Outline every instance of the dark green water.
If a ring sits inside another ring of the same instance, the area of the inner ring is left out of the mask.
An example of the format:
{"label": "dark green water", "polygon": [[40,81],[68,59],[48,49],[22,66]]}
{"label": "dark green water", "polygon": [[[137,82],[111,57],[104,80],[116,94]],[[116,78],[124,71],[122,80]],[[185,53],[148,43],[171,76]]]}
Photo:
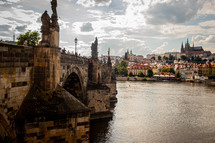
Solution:
{"label": "dark green water", "polygon": [[209,87],[201,84],[185,83],[163,82],[125,82],[117,82],[118,97],[118,102],[113,110],[114,116],[112,120],[95,121],[91,123],[91,142],[98,143],[152,143],[163,142],[176,143],[189,142],[206,143],[208,142],[215,143],[215,87]]}

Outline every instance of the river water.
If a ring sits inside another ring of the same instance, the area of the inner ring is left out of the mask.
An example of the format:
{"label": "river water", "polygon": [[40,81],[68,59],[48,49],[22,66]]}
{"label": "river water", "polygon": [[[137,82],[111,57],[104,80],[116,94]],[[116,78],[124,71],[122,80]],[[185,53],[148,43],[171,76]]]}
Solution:
{"label": "river water", "polygon": [[202,84],[186,83],[162,82],[133,82],[125,81],[123,82],[117,82],[118,97],[118,102],[113,110],[114,118],[110,120],[94,121],[91,124],[91,133],[90,131],[91,142],[98,143],[156,143],[160,142],[177,143],[189,142],[206,143],[208,142],[215,143],[215,87],[206,86]]}

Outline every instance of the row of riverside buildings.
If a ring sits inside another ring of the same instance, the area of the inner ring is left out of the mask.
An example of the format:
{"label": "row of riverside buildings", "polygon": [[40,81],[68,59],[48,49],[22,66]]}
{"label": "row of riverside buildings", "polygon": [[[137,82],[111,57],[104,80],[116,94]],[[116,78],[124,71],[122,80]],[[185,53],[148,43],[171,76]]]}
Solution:
{"label": "row of riverside buildings", "polygon": [[[203,46],[194,46],[194,43],[191,47],[188,40],[184,43],[186,44],[181,43],[181,52],[170,52],[162,54],[151,54],[146,56],[146,58],[145,58],[141,55],[137,55],[133,54],[132,50],[127,50],[123,56],[113,56],[109,57],[111,58],[112,65],[117,67],[122,60],[126,60],[128,64],[128,75],[131,71],[134,76],[137,76],[140,71],[145,75],[147,75],[147,73],[148,69],[152,69],[153,73],[154,73],[155,77],[161,76],[166,77],[171,77],[169,76],[175,77],[175,75],[173,74],[167,73],[163,73],[160,71],[164,68],[173,68],[175,71],[175,73],[180,72],[181,74],[181,78],[185,80],[195,80],[206,79],[209,77],[207,76],[215,75],[215,65],[214,61],[215,57],[215,52],[213,55],[210,51],[206,51],[201,47]],[[196,64],[194,63],[181,60],[181,56],[185,56],[189,58],[196,57],[198,56],[203,59],[207,61],[205,64]],[[166,63],[165,61],[165,57],[171,57],[169,56],[173,56],[175,60],[174,61],[173,63]],[[101,56],[100,58],[100,62],[106,62],[108,57],[109,56]],[[213,63],[208,61],[213,59]]]}

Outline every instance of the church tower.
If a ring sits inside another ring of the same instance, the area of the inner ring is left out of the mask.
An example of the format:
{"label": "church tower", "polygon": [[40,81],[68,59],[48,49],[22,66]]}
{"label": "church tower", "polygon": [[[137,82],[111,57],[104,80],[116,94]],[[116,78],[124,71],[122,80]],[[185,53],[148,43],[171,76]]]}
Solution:
{"label": "church tower", "polygon": [[182,41],[181,48],[181,53],[185,53],[185,49],[184,48],[183,43]]}
{"label": "church tower", "polygon": [[189,52],[190,51],[190,47],[189,40],[187,38],[187,43],[185,45],[185,52]]}

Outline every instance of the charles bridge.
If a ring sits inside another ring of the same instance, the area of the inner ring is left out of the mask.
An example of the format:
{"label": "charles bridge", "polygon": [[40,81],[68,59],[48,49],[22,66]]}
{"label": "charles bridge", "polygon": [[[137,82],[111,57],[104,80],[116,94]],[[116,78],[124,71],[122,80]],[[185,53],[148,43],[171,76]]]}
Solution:
{"label": "charles bridge", "polygon": [[46,10],[41,18],[42,24],[41,30],[42,34],[42,40],[39,45],[33,47],[12,45],[3,43],[0,43],[0,142],[89,142],[90,120],[111,117],[110,104],[116,101],[116,82],[109,56],[108,63],[99,63],[98,58],[98,39],[96,38],[91,47],[92,53],[91,59],[68,54],[61,51],[59,47],[59,33],[60,29],[58,24],[57,11],[57,0],[52,0],[51,4],[53,13],[50,19]]}

